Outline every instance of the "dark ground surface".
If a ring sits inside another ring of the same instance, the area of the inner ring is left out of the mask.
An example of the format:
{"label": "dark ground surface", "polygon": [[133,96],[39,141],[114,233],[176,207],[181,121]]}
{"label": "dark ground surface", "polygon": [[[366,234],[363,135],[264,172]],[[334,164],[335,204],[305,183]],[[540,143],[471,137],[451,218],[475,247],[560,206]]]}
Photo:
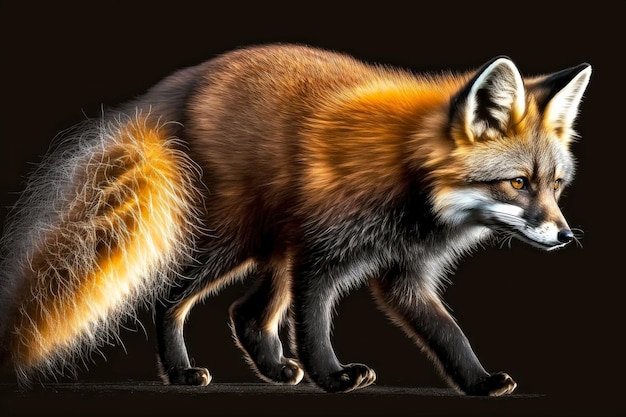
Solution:
{"label": "dark ground surface", "polygon": [[[576,127],[581,139],[571,147],[578,161],[576,178],[560,203],[571,227],[584,229],[582,247],[573,245],[554,253],[543,253],[515,240],[510,247],[481,249],[461,262],[444,297],[484,366],[491,371],[506,371],[520,384],[515,396],[492,399],[460,397],[448,389],[418,349],[374,307],[365,287],[349,295],[338,305],[333,342],[341,362],[365,362],[377,371],[377,385],[354,393],[330,396],[308,386],[278,387],[258,383],[231,340],[227,322],[228,306],[250,283],[232,287],[193,310],[185,330],[188,348],[199,366],[208,366],[215,381],[207,388],[164,387],[155,381],[154,336],[150,315],[140,314],[145,331],[120,333],[124,346],[103,347],[103,358],[95,355],[87,371],[81,371],[76,382],[68,381],[27,392],[16,392],[11,375],[0,370],[0,417],[21,413],[93,415],[224,414],[460,415],[585,416],[625,415],[624,302],[623,184],[625,151],[623,101],[626,94],[622,58],[626,4],[623,0],[585,2],[545,1],[504,2],[500,1],[340,2],[295,2],[279,6],[270,2],[130,1],[75,1],[33,2],[0,0],[0,208],[13,205],[24,178],[56,134],[86,118],[100,116],[101,106],[115,106],[141,94],[169,73],[241,46],[270,42],[298,42],[346,52],[366,61],[398,66],[418,72],[474,69],[499,54],[509,55],[525,74],[548,73],[589,61],[594,70]],[[0,209],[0,223],[6,212]]]}
{"label": "dark ground surface", "polygon": [[[439,388],[392,387],[374,385],[359,391],[343,394],[326,394],[309,384],[302,384],[298,386],[274,386],[263,383],[217,383],[204,387],[163,386],[158,382],[125,382],[121,383],[71,383],[49,384],[46,388],[38,387],[28,392],[20,391],[10,385],[1,385],[2,415],[38,414],[43,415],[53,413],[84,415],[90,414],[117,415],[123,414],[182,415],[201,413],[216,415],[429,415],[450,415],[465,414],[488,415],[539,415],[554,414],[556,410],[549,408],[554,403],[548,396],[536,394],[516,394],[501,398],[462,397],[451,389]],[[583,409],[562,409],[558,413],[587,415]]]}

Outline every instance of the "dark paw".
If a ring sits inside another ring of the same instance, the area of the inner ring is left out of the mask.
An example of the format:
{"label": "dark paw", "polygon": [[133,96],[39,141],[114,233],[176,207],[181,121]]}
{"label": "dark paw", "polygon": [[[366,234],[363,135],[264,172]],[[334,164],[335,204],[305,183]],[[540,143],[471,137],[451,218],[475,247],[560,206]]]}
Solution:
{"label": "dark paw", "polygon": [[261,365],[256,363],[249,357],[248,360],[259,376],[261,378],[269,382],[273,383],[291,385],[296,385],[304,378],[304,372],[302,366],[295,360],[286,358],[282,358],[280,362]]}
{"label": "dark paw", "polygon": [[210,383],[212,378],[209,372],[206,368],[197,368],[193,368],[175,369],[168,372],[167,377],[167,383],[174,385],[206,386]]}
{"label": "dark paw", "polygon": [[299,383],[302,379],[304,375],[304,372],[301,365],[297,361],[290,359],[284,358],[284,364],[282,367],[279,378],[273,381],[276,382],[291,385],[295,385]]}
{"label": "dark paw", "polygon": [[502,372],[498,372],[487,377],[479,383],[465,391],[468,395],[485,396],[499,396],[512,393],[515,389],[517,385],[513,379],[507,374]]}
{"label": "dark paw", "polygon": [[351,364],[344,366],[343,370],[331,374],[317,381],[321,388],[328,392],[346,392],[365,387],[373,383],[376,379],[376,374],[372,369],[362,364]]}

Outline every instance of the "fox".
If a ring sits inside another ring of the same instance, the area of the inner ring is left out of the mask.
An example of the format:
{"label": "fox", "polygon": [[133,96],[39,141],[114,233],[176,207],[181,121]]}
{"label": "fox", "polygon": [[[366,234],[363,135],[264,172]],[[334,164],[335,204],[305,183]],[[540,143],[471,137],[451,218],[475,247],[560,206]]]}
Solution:
{"label": "fox", "polygon": [[306,379],[325,392],[349,392],[375,383],[376,372],[364,363],[341,363],[332,345],[332,324],[337,304],[351,291],[367,285],[377,306],[430,358],[444,381],[461,395],[496,396],[512,393],[518,384],[505,372],[487,372],[444,302],[443,293],[458,262],[481,245],[516,238],[543,251],[555,251],[578,239],[557,203],[564,189],[572,183],[576,164],[570,145],[579,138],[574,125],[592,70],[587,62],[555,73],[524,77],[509,56],[497,56],[477,69],[461,72],[422,73],[363,61],[345,53],[299,44],[280,43],[240,47],[216,56],[203,63],[174,72],[146,92],[64,132],[28,176],[21,194],[9,212],[1,242],[0,295],[0,356],[24,386],[67,372],[77,375],[79,363],[104,344],[119,341],[121,325],[145,306],[154,313],[158,374],[165,384],[205,386],[213,379],[207,368],[195,366],[189,358],[183,328],[193,307],[233,283],[251,280],[250,288],[229,307],[229,320],[235,342],[260,380],[292,386]]}

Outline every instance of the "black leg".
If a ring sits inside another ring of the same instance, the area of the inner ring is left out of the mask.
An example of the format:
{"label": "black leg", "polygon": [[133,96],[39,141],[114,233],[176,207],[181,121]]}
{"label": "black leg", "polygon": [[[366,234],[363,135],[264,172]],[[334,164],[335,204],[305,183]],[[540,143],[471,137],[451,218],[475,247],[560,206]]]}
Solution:
{"label": "black leg", "polygon": [[[161,376],[165,383],[180,385],[191,385],[204,386],[210,384],[211,376],[207,369],[191,366],[184,340],[183,329],[185,320],[189,311],[195,302],[195,297],[189,297],[180,302],[161,301],[157,303],[155,318],[156,322],[157,340],[159,355],[159,364],[161,372]],[[169,295],[175,297],[175,293]]]}
{"label": "black leg", "polygon": [[469,395],[490,395],[495,396],[510,393],[515,389],[516,383],[505,373],[489,374],[482,366],[472,349],[468,340],[454,320],[446,310],[435,291],[426,285],[422,285],[414,278],[397,271],[385,276],[381,279],[372,280],[371,285],[373,293],[382,309],[414,339],[422,348],[440,367],[452,386]]}
{"label": "black leg", "polygon": [[298,275],[294,277],[294,305],[295,333],[299,359],[303,364],[309,378],[325,391],[332,392],[345,392],[364,387],[373,383],[376,378],[375,372],[364,364],[354,364],[342,365],[336,356],[331,343],[331,328],[333,309],[338,298],[341,285],[351,286],[359,280],[356,274],[346,274],[340,277],[333,277],[333,271],[317,267],[312,264],[304,264],[299,266]]}
{"label": "black leg", "polygon": [[300,382],[304,374],[303,370],[297,361],[283,356],[283,348],[279,335],[279,330],[286,317],[291,301],[291,278],[287,262],[261,265],[257,271],[256,282],[246,295],[235,302],[230,309],[231,326],[238,345],[245,354],[249,362],[258,373],[261,378],[273,382],[294,385]]}
{"label": "black leg", "polygon": [[235,280],[245,277],[252,268],[253,264],[251,260],[239,263],[226,257],[223,253],[219,253],[214,257],[220,259],[208,259],[205,264],[210,268],[202,267],[186,271],[186,276],[195,278],[181,278],[177,284],[171,287],[168,296],[157,302],[155,316],[160,369],[162,379],[167,383],[185,385],[208,385],[211,380],[211,375],[207,369],[200,367],[193,367],[189,359],[183,333],[184,323],[191,309],[197,301],[208,295],[216,292],[223,286]]}

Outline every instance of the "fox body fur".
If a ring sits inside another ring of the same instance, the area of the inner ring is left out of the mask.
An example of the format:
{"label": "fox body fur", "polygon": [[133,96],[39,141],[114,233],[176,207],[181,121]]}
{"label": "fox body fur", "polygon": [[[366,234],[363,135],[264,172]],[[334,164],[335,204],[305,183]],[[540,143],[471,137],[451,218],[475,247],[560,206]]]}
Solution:
{"label": "fox body fur", "polygon": [[[406,71],[368,64],[342,54],[299,45],[266,45],[239,49],[171,75],[136,100],[70,131],[55,145],[27,181],[26,188],[9,215],[2,242],[0,305],[0,354],[12,364],[21,383],[72,367],[117,332],[118,324],[143,304],[154,307],[161,376],[166,383],[205,385],[212,379],[208,370],[190,364],[183,337],[183,325],[194,304],[231,282],[253,277],[255,285],[230,307],[231,326],[237,343],[261,379],[296,385],[305,375],[327,392],[343,392],[374,383],[376,373],[364,364],[340,364],[331,345],[332,310],[342,294],[367,283],[377,303],[435,363],[452,387],[471,395],[498,395],[511,392],[517,386],[508,374],[486,372],[440,298],[442,283],[459,258],[477,245],[495,237],[516,237],[546,251],[562,247],[575,238],[557,204],[562,189],[571,182],[575,167],[569,146],[575,136],[573,125],[592,70],[587,63],[549,75],[524,78],[510,59],[499,56],[477,70],[458,74],[416,75]],[[295,358],[284,357],[279,327],[289,324]]]}

